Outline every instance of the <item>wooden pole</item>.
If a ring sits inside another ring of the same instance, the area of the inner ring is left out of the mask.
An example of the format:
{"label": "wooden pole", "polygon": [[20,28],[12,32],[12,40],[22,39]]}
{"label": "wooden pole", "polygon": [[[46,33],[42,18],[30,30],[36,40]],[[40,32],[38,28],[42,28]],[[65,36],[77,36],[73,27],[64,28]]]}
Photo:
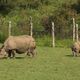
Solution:
{"label": "wooden pole", "polygon": [[30,15],[30,24],[31,28],[30,35],[33,36],[33,28],[32,17]]}
{"label": "wooden pole", "polygon": [[75,34],[75,30],[76,26],[75,22],[75,18],[73,18],[73,40],[74,42],[76,37]]}
{"label": "wooden pole", "polygon": [[55,47],[55,41],[54,30],[54,22],[52,22],[52,40],[53,38],[52,42],[52,46]]}
{"label": "wooden pole", "polygon": [[78,41],[78,24],[76,24],[76,41]]}
{"label": "wooden pole", "polygon": [[11,21],[9,21],[9,36],[11,36]]}

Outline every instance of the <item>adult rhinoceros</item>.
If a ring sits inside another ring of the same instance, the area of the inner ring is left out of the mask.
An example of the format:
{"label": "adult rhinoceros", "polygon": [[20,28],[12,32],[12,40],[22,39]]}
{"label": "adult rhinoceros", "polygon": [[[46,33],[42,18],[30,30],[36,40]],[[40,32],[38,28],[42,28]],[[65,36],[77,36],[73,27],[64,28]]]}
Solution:
{"label": "adult rhinoceros", "polygon": [[78,42],[74,42],[71,48],[73,55],[74,56],[78,56],[78,55],[80,52],[80,41],[76,41]]}
{"label": "adult rhinoceros", "polygon": [[7,52],[8,56],[8,57],[12,57],[10,56],[15,57],[15,52],[19,54],[23,53],[27,53],[25,54],[30,55],[31,52],[32,56],[34,56],[35,52],[34,51],[36,47],[35,41],[33,37],[26,35],[22,35],[20,36],[9,36],[5,41],[1,49],[0,50],[0,56],[3,57],[4,57],[4,54],[5,56]]}

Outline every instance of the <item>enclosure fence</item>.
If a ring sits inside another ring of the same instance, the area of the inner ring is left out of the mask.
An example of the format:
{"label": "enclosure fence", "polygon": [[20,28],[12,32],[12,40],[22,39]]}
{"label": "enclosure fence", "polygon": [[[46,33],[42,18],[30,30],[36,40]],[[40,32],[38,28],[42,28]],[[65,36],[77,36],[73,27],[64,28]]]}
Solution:
{"label": "enclosure fence", "polygon": [[[64,40],[68,41],[66,43],[66,45],[69,41],[70,38],[70,43],[73,39],[73,43],[75,41],[77,41],[79,40],[79,36],[78,32],[79,34],[78,30],[79,32],[78,27],[78,23],[77,25],[74,17],[73,20],[72,26],[68,33],[66,33],[66,29],[64,29],[65,34],[62,34],[61,36],[59,35],[63,32],[62,31],[60,32],[56,32],[57,30],[55,29],[57,29],[55,25],[55,22],[52,21],[51,24],[52,22],[51,33],[46,33],[46,31],[44,30],[35,30],[34,27],[34,22],[31,16],[30,17],[30,22],[28,24],[30,25],[28,27],[24,27],[24,24],[22,27],[16,26],[15,27],[12,25],[16,23],[12,21],[9,21],[5,22],[5,20],[1,20],[3,21],[0,20],[0,42],[1,40],[3,42],[8,36],[15,35],[21,35],[26,34],[32,36],[36,39],[37,45],[48,46],[54,47],[58,45],[60,45],[60,46],[64,43],[66,42]],[[64,39],[62,36],[65,35]],[[21,23],[20,26],[22,25]],[[67,37],[68,35],[68,39]]]}

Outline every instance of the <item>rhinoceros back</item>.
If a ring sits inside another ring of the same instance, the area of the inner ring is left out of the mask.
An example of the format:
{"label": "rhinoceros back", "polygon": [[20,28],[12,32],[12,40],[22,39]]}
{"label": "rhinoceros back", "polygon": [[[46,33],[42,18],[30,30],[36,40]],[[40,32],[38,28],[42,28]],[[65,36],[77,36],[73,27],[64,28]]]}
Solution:
{"label": "rhinoceros back", "polygon": [[4,42],[5,48],[6,50],[15,49],[21,52],[23,52],[28,49],[33,42],[35,42],[33,38],[32,37],[27,35],[22,35],[24,36],[12,36],[8,37],[8,38],[5,42],[5,44]]}

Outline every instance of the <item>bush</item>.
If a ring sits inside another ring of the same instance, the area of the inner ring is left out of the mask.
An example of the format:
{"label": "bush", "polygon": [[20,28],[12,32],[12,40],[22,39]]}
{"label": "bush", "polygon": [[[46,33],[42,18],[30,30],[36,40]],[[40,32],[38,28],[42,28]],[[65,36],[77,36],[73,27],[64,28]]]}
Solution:
{"label": "bush", "polygon": [[0,42],[3,43],[5,41],[6,37],[4,34],[5,33],[0,32]]}
{"label": "bush", "polygon": [[38,46],[46,46],[49,47],[47,46],[51,47],[53,45],[51,43],[52,41],[51,37],[48,35],[45,36],[36,38],[36,42]]}

